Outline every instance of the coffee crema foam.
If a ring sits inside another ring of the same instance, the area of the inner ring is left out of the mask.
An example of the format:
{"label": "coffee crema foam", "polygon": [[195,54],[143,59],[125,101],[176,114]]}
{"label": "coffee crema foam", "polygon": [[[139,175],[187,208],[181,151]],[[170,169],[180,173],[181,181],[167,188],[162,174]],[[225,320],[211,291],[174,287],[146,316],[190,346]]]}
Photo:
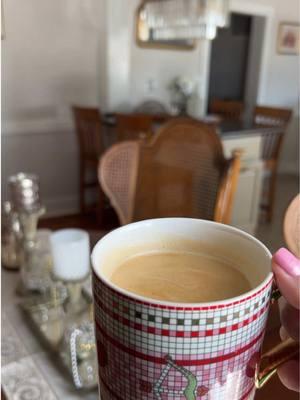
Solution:
{"label": "coffee crema foam", "polygon": [[195,303],[216,301],[228,299],[243,294],[251,289],[249,282],[243,274],[227,262],[205,254],[188,252],[163,251],[139,254],[129,258],[119,265],[112,274],[110,281],[117,286],[135,294],[149,298],[165,301],[185,303]]}

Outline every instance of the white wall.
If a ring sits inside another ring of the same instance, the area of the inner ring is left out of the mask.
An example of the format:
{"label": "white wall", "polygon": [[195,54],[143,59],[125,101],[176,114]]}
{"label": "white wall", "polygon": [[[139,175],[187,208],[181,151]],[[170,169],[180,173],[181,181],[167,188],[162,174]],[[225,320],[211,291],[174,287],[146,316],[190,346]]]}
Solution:
{"label": "white wall", "polygon": [[[109,86],[107,101],[108,109],[113,110],[130,110],[145,99],[150,98],[156,98],[168,105],[170,102],[169,94],[167,86],[173,77],[183,74],[195,79],[202,76],[203,61],[201,58],[202,49],[205,44],[204,42],[199,43],[196,49],[188,51],[150,49],[144,49],[137,46],[135,35],[135,16],[136,10],[141,1],[137,0],[132,0],[125,2],[118,0],[110,0],[107,4],[107,37],[109,50],[107,59],[109,82]],[[152,90],[149,90],[149,81],[151,81]]]}
{"label": "white wall", "polygon": [[101,4],[98,0],[53,0],[49,1],[31,0],[23,1],[11,0],[4,2],[4,11],[6,36],[2,43],[2,194],[6,197],[6,177],[20,170],[38,173],[41,178],[43,199],[51,212],[73,211],[77,209],[77,186],[78,164],[77,145],[70,114],[70,105],[74,103],[96,105],[100,96],[100,87],[106,80],[100,78],[101,57],[99,48],[103,24],[101,24],[102,13]]}
{"label": "white wall", "polygon": [[58,119],[65,116],[69,111],[69,105],[73,102],[85,102],[93,104],[98,101],[98,90],[97,83],[99,79],[97,68],[99,55],[98,48],[100,25],[100,10],[97,0],[63,0],[53,0],[49,1],[29,0],[22,2],[15,0],[6,1],[4,11],[6,27],[6,39],[2,42],[3,60],[2,70],[3,78],[3,113],[4,123],[49,118]]}
{"label": "white wall", "polygon": [[[202,76],[203,61],[201,57],[204,41],[200,41],[195,49],[186,51],[153,49],[145,49],[138,46],[135,39],[135,33],[134,18],[132,18],[131,31],[131,91],[132,95],[130,99],[131,104],[136,105],[145,99],[151,97],[159,99],[168,106],[170,103],[170,94],[167,87],[171,80],[178,75],[185,75],[196,80]],[[140,2],[138,0],[134,0],[135,5],[132,9],[133,12]]]}
{"label": "white wall", "polygon": [[[2,44],[2,176],[3,198],[6,198],[5,184],[7,176],[20,170],[38,173],[41,178],[44,201],[52,213],[75,212],[78,206],[77,186],[78,168],[78,148],[69,110],[72,103],[99,105],[104,110],[129,109],[148,97],[157,97],[168,103],[169,96],[166,86],[174,76],[181,74],[200,78],[199,92],[203,92],[207,83],[204,79],[206,64],[203,55],[207,53],[207,44],[204,40],[192,52],[142,49],[136,46],[134,31],[134,12],[139,0],[29,0],[25,1],[9,0],[4,3],[6,37]],[[292,107],[296,109],[298,90],[297,57],[276,55],[276,41],[278,22],[282,20],[297,21],[298,0],[254,0],[259,4],[273,7],[272,36],[265,94],[265,102],[269,104]],[[297,168],[297,133],[295,119],[286,139],[281,169],[293,171]],[[154,89],[150,94],[146,87],[150,78],[154,84]]]}
{"label": "white wall", "polygon": [[277,36],[279,23],[286,21],[295,23],[299,22],[299,8],[300,4],[298,0],[289,0],[285,1],[279,0],[255,0],[256,3],[262,5],[272,7],[274,11],[273,16],[270,48],[269,55],[270,56],[266,96],[271,105],[285,105],[291,107],[296,107],[299,88],[299,57],[283,55],[277,53]]}
{"label": "white wall", "polygon": [[202,67],[201,60],[201,53],[203,42],[200,42],[195,50],[189,51],[184,51],[145,49],[140,48],[134,43],[131,50],[131,62],[132,66],[131,73],[131,91],[132,95],[130,99],[131,104],[136,105],[149,97],[158,99],[166,105],[170,105],[170,94],[167,87],[172,79],[179,75],[185,75],[195,80],[201,76],[201,71]]}

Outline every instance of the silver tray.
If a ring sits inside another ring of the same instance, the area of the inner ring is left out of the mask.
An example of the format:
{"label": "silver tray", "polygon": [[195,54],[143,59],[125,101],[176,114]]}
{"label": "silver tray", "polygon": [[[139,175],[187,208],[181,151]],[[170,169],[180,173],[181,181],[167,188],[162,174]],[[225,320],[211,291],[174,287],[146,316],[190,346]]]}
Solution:
{"label": "silver tray", "polygon": [[[75,387],[79,389],[92,390],[98,386],[97,377],[97,369],[96,350],[89,351],[91,347],[95,347],[94,337],[91,337],[88,351],[82,352],[77,352],[76,336],[83,332],[85,326],[89,327],[93,324],[92,307],[92,301],[89,295],[83,289],[80,301],[80,307],[74,312],[70,312],[66,306],[67,296],[63,290],[56,291],[56,296],[50,295],[32,295],[26,296],[20,304],[21,308],[26,315],[29,323],[34,333],[48,350],[56,355],[60,365],[66,370]],[[70,340],[75,337],[75,344]],[[84,344],[86,350],[87,345]],[[72,354],[72,347],[74,351]]]}

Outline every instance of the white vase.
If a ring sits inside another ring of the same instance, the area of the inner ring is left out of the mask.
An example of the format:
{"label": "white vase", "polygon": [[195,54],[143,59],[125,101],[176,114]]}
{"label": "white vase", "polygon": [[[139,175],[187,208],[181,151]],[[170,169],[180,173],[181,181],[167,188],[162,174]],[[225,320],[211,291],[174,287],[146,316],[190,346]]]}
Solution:
{"label": "white vase", "polygon": [[188,101],[187,107],[188,115],[192,116],[193,117],[199,119],[204,117],[203,102],[198,93],[196,92],[194,92],[190,97]]}

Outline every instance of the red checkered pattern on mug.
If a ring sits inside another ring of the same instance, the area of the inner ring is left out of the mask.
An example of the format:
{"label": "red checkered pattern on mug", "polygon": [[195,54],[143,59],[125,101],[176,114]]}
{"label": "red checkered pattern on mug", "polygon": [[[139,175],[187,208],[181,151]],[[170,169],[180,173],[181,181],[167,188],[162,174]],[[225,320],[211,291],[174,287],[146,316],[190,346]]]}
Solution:
{"label": "red checkered pattern on mug", "polygon": [[252,356],[259,351],[262,341],[269,303],[269,294],[272,284],[271,280],[260,290],[253,295],[240,301],[222,305],[207,307],[171,307],[134,300],[114,291],[106,285],[94,274],[95,319],[97,327],[97,344],[99,356],[99,372],[102,400],[115,399],[129,400],[148,399],[184,399],[188,400],[205,399],[222,399],[232,394],[232,398],[245,399],[252,397],[253,387],[253,377],[250,370],[247,366]]}

